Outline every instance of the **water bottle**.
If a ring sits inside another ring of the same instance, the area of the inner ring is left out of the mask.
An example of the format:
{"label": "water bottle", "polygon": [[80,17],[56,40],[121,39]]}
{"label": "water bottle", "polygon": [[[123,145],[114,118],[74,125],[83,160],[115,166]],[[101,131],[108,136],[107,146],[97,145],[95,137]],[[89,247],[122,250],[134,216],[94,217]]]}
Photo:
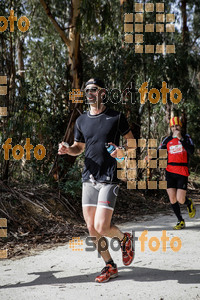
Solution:
{"label": "water bottle", "polygon": [[[107,150],[110,154],[116,149],[113,145],[106,143],[105,142],[105,146]],[[121,158],[115,158],[119,163],[123,162],[125,158],[123,157]]]}

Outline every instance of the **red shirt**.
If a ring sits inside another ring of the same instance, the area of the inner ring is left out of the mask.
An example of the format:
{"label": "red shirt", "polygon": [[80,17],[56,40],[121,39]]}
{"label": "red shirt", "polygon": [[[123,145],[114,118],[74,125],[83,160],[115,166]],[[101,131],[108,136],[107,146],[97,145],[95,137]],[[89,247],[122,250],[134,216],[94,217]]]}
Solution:
{"label": "red shirt", "polygon": [[159,148],[160,149],[167,149],[168,157],[168,161],[166,170],[169,172],[179,174],[185,176],[189,176],[188,163],[189,158],[189,154],[192,154],[194,151],[194,145],[189,135],[185,135],[180,141],[178,138],[174,138],[170,136],[164,139]]}

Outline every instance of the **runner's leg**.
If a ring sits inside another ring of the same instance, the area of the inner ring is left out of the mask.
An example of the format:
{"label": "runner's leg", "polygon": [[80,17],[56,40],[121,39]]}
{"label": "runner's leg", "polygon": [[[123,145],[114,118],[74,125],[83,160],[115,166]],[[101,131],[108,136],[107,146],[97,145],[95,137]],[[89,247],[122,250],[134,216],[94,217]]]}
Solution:
{"label": "runner's leg", "polygon": [[95,223],[95,229],[103,236],[113,238],[117,238],[120,242],[122,253],[122,259],[125,266],[130,265],[133,260],[134,256],[134,251],[133,247],[132,234],[125,232],[126,233],[121,232],[117,226],[111,224],[111,221],[115,205],[115,204],[119,189],[119,186],[115,184],[101,184],[98,200],[97,210],[96,211],[94,225]]}
{"label": "runner's leg", "polygon": [[95,223],[95,228],[102,236],[106,236],[112,238],[112,237],[116,237],[121,240],[122,240],[124,236],[123,232],[121,232],[117,226],[113,225],[111,225],[111,221],[113,213],[113,210],[108,209],[100,206],[98,204],[95,216],[95,220],[94,225]]}
{"label": "runner's leg", "polygon": [[101,184],[100,187],[100,191],[99,191],[97,208],[95,216],[95,228],[101,235],[109,237],[116,237],[121,240],[123,239],[124,235],[119,229],[116,225],[111,225],[111,221],[116,201],[119,190],[119,186],[116,184]]}
{"label": "runner's leg", "polygon": [[186,199],[186,190],[181,189],[177,189],[177,200],[180,204],[184,204]]}
{"label": "runner's leg", "polygon": [[173,188],[168,188],[167,191],[171,205],[174,212],[178,220],[178,221],[182,221],[183,220],[180,209],[179,203],[177,201],[177,189]]}
{"label": "runner's leg", "polygon": [[[94,227],[94,223],[99,193],[99,189],[96,184],[94,187],[91,182],[84,182],[82,188],[82,198],[83,214],[90,236],[96,237],[95,243],[94,243],[97,249],[98,241],[102,236],[98,233]],[[108,250],[107,250],[99,254],[103,257],[104,261],[109,261],[111,258],[110,254]]]}
{"label": "runner's leg", "polygon": [[[87,225],[88,230],[91,237],[96,237],[96,241],[94,241],[96,248],[98,249],[97,245],[100,238],[102,238],[102,235],[97,232],[95,228],[94,223],[96,212],[96,207],[90,206],[84,206],[83,209],[83,214],[85,221]],[[111,260],[111,256],[108,250],[104,251],[101,251],[103,252],[98,251],[104,260],[105,262]],[[104,247],[103,244],[102,247]]]}
{"label": "runner's leg", "polygon": [[167,191],[169,198],[171,204],[175,204],[177,202],[176,193],[177,193],[177,189],[175,188],[168,188]]}
{"label": "runner's leg", "polygon": [[177,198],[178,202],[182,204],[186,204],[187,206],[188,213],[190,218],[191,218],[195,217],[196,211],[195,207],[193,203],[192,199],[188,199],[186,196],[186,192],[188,191],[181,189],[177,189]]}

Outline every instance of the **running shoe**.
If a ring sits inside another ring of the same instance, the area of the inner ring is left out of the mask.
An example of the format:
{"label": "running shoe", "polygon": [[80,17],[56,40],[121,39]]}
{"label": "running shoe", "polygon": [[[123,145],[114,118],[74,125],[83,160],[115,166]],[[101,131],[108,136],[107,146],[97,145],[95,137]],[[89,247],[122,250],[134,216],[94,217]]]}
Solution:
{"label": "running shoe", "polygon": [[194,206],[193,202],[191,198],[189,198],[190,202],[190,205],[187,206],[188,213],[190,218],[194,218],[195,214],[196,214],[196,210]]}
{"label": "running shoe", "polygon": [[[121,243],[122,256],[123,264],[127,266],[130,265],[134,258],[133,240],[133,236],[132,235],[128,233],[124,233],[126,238],[126,239],[125,243],[123,240]],[[127,239],[128,237],[128,241]]]}
{"label": "running shoe", "polygon": [[95,281],[101,283],[107,282],[110,278],[114,278],[118,276],[118,271],[116,263],[114,267],[110,264],[108,264],[101,270],[101,274],[100,275],[96,277]]}
{"label": "running shoe", "polygon": [[180,221],[172,228],[175,230],[180,230],[184,228],[185,228],[185,221],[183,220],[181,221]]}

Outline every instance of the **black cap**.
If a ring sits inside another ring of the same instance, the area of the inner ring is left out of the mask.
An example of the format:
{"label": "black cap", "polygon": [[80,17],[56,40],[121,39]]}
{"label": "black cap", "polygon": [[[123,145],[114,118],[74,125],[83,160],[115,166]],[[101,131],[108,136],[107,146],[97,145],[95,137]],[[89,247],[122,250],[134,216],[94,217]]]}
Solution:
{"label": "black cap", "polygon": [[97,78],[94,78],[90,79],[90,80],[86,82],[85,87],[90,84],[94,84],[100,86],[98,87],[104,88],[105,87],[103,81],[101,79]]}

